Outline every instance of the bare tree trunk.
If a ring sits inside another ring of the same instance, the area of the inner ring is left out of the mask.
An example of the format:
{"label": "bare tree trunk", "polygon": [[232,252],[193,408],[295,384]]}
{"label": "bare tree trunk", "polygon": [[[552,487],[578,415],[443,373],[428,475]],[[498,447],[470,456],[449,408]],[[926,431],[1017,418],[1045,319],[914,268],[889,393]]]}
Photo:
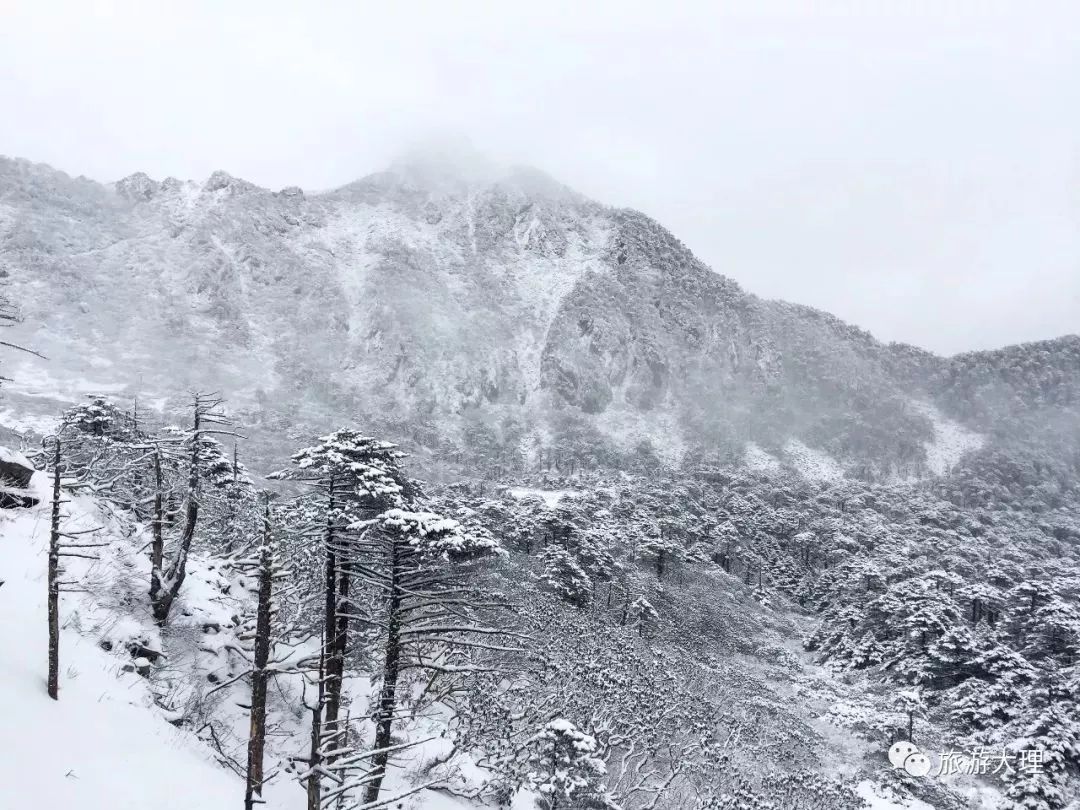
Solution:
{"label": "bare tree trunk", "polygon": [[47,687],[49,697],[58,701],[59,655],[59,564],[60,542],[60,501],[61,493],[60,478],[61,446],[58,436],[55,444],[53,494],[50,539],[48,557],[48,682]]}
{"label": "bare tree trunk", "polygon": [[238,444],[234,441],[234,447],[232,469],[232,487],[227,493],[228,505],[228,510],[227,514],[228,528],[225,550],[226,554],[231,554],[235,549],[239,533],[237,529],[238,507],[237,501],[238,497]]}
{"label": "bare tree trunk", "polygon": [[260,575],[254,653],[254,667],[252,675],[252,691],[245,810],[253,810],[255,794],[261,797],[264,774],[264,756],[266,725],[266,704],[268,675],[267,666],[269,659],[273,575],[273,558],[270,545],[271,535],[269,504],[268,499],[265,510],[263,543],[260,553]]}
{"label": "bare tree trunk", "polygon": [[155,480],[154,515],[152,526],[150,599],[152,605],[156,605],[160,598],[163,587],[163,573],[164,553],[163,530],[164,515],[163,492],[164,487],[161,461],[160,448],[155,448],[153,457]]}
{"label": "bare tree trunk", "polygon": [[[325,707],[323,717],[323,727],[330,739],[335,738],[339,716],[344,668],[343,652],[339,645],[338,638],[340,596],[338,592],[339,571],[340,567],[336,550],[335,480],[332,474],[329,481],[329,495],[325,535],[326,555],[325,585],[326,597],[324,623],[325,667]],[[338,747],[336,743],[331,748]],[[334,759],[329,755],[328,760]]]}
{"label": "bare tree trunk", "polygon": [[376,732],[374,742],[375,753],[372,757],[371,779],[365,792],[364,803],[376,802],[385,775],[390,753],[387,749],[391,744],[392,725],[396,709],[396,689],[399,675],[400,655],[401,610],[403,595],[400,584],[402,572],[402,543],[395,537],[390,544],[390,594],[388,608],[388,632],[383,669],[383,681],[375,717]]}
{"label": "bare tree trunk", "polygon": [[164,579],[164,587],[160,588],[156,599],[152,599],[152,610],[155,621],[159,626],[164,627],[173,603],[181,588],[186,577],[186,566],[199,514],[199,447],[201,432],[202,405],[200,399],[196,397],[194,412],[194,419],[188,481],[188,493],[184,526],[178,544],[175,558],[172,562]]}
{"label": "bare tree trunk", "polygon": [[325,694],[325,639],[320,651],[318,674],[318,695],[316,703],[312,710],[312,716],[309,763],[309,774],[307,784],[307,810],[321,810],[321,776],[318,770],[321,765],[322,716]]}
{"label": "bare tree trunk", "polygon": [[[348,721],[341,721],[340,716],[345,670],[345,661],[348,648],[348,636],[350,607],[348,603],[350,591],[351,577],[348,554],[338,555],[338,570],[337,610],[335,634],[332,646],[331,661],[334,666],[333,676],[334,692],[334,721],[336,725],[330,731],[335,734],[337,743],[334,748],[341,747],[345,742],[345,733]],[[337,757],[331,756],[327,760],[332,761]]]}

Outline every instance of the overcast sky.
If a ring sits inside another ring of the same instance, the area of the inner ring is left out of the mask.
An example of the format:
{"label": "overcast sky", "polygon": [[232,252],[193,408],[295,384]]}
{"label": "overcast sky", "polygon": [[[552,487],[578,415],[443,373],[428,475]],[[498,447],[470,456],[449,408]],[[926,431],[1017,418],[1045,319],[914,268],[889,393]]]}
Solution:
{"label": "overcast sky", "polygon": [[495,159],[532,164],[600,201],[639,209],[660,220],[711,266],[756,293],[822,307],[887,339],[911,342],[945,353],[1080,332],[1080,5],[1042,2],[858,3],[783,3],[498,2],[480,3],[69,2],[0,0],[0,151],[108,182],[141,169],[155,177],[203,179],[218,167],[267,187],[331,188],[380,169],[415,141],[461,135]]}

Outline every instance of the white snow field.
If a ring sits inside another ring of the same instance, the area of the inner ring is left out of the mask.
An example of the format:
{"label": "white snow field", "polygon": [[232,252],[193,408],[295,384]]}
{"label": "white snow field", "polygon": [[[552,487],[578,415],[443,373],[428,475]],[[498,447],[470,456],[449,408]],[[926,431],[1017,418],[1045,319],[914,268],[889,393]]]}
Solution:
{"label": "white snow field", "polygon": [[833,482],[842,480],[844,476],[844,468],[836,459],[822,451],[808,446],[799,440],[792,438],[787,441],[783,448],[785,459],[805,478],[812,481]]}
{"label": "white snow field", "polygon": [[972,431],[955,421],[948,419],[934,406],[928,402],[914,401],[912,406],[931,421],[934,432],[934,441],[924,443],[927,457],[927,466],[930,472],[937,476],[947,475],[966,453],[979,449],[984,445],[986,437],[979,433]]}

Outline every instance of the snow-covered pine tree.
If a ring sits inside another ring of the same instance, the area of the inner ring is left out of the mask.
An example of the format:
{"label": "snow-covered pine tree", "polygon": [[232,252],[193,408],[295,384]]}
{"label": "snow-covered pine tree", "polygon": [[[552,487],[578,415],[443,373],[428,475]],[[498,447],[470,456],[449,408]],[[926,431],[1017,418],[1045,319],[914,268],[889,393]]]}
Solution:
{"label": "snow-covered pine tree", "polygon": [[123,411],[106,397],[99,394],[88,395],[89,402],[75,406],[65,411],[62,417],[62,423],[74,430],[91,436],[130,442],[141,438],[141,434],[131,416]]}
{"label": "snow-covered pine tree", "polygon": [[915,720],[927,718],[927,708],[921,691],[917,687],[898,691],[894,700],[894,708],[906,721],[906,739],[910,742],[914,742]]}
{"label": "snow-covered pine tree", "polygon": [[549,546],[540,553],[543,568],[538,580],[544,588],[575,607],[584,607],[590,603],[592,596],[593,584],[591,580],[575,559],[573,554],[560,546]]}
{"label": "snow-covered pine tree", "polygon": [[[402,505],[414,488],[400,468],[400,461],[404,456],[395,445],[372,438],[350,429],[343,429],[320,438],[319,443],[301,450],[292,456],[293,467],[273,474],[270,478],[302,481],[326,492],[323,538],[324,566],[324,610],[323,635],[325,650],[322,660],[324,683],[321,692],[319,749],[325,751],[325,760],[331,764],[336,757],[335,750],[344,744],[345,733],[340,712],[345,674],[345,663],[350,644],[350,623],[358,613],[352,589],[356,554],[355,533],[348,531],[347,526],[392,506]],[[317,781],[319,774],[313,771],[311,778]],[[311,756],[313,760],[319,755],[314,750]]]}
{"label": "snow-covered pine tree", "polygon": [[392,730],[399,717],[399,683],[403,675],[413,671],[426,678],[430,687],[437,679],[452,679],[484,667],[470,661],[470,651],[511,651],[499,639],[510,635],[500,628],[477,622],[478,614],[489,607],[468,580],[468,564],[502,552],[492,536],[469,536],[458,522],[432,513],[392,508],[373,518],[357,522],[350,529],[359,532],[351,565],[355,578],[381,596],[374,615],[362,616],[364,621],[381,629],[378,646],[380,688],[373,712],[374,734],[372,750],[331,764],[346,774],[344,783],[330,793],[339,796],[362,787],[365,804],[378,800],[390,755],[401,748],[392,746]]}
{"label": "snow-covered pine tree", "polygon": [[252,558],[235,560],[236,567],[255,573],[257,583],[255,616],[246,625],[241,637],[251,656],[251,693],[245,804],[247,810],[259,803],[266,777],[264,761],[266,736],[273,731],[267,727],[267,705],[268,689],[271,679],[281,674],[304,674],[310,671],[310,664],[296,656],[296,652],[312,637],[298,626],[297,618],[310,606],[302,599],[290,569],[281,562],[281,529],[276,523],[269,491],[262,494],[264,503],[261,518],[261,538]]}
{"label": "snow-covered pine tree", "polygon": [[607,769],[599,753],[599,746],[595,737],[582,731],[572,722],[564,718],[556,718],[547,723],[530,742],[531,753],[529,761],[532,768],[527,775],[527,784],[540,795],[540,803],[544,810],[570,810],[574,808],[603,808],[613,807],[603,782]]}
{"label": "snow-covered pine tree", "polygon": [[643,637],[649,635],[659,622],[659,615],[651,603],[643,595],[639,595],[630,605],[627,612],[630,624],[638,629],[639,635]]}
{"label": "snow-covered pine tree", "polygon": [[1021,728],[1021,735],[1007,747],[1016,758],[1014,769],[1006,772],[1006,796],[1012,803],[1010,810],[1060,810],[1066,806],[1068,774],[1080,766],[1080,722],[1071,703],[1051,702],[1034,711]]}
{"label": "snow-covered pine tree", "polygon": [[684,554],[684,548],[670,536],[657,529],[655,534],[644,541],[639,547],[638,551],[641,558],[651,562],[658,580],[663,580],[665,574],[681,560]]}

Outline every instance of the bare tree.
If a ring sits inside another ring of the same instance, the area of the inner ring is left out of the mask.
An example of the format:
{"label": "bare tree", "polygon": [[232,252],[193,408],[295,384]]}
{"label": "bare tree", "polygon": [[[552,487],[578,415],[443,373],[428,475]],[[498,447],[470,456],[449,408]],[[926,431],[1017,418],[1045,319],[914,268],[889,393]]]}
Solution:
{"label": "bare tree", "polygon": [[99,528],[68,532],[63,531],[61,525],[61,505],[67,501],[62,500],[62,443],[59,435],[52,437],[53,451],[52,464],[53,480],[47,572],[48,660],[47,691],[51,699],[58,700],[59,686],[59,593],[77,590],[76,583],[61,580],[60,558],[65,557],[79,557],[89,559],[96,559],[95,555],[81,552],[100,547],[106,544],[85,542],[82,537],[99,532]]}
{"label": "bare tree", "polygon": [[53,461],[53,480],[50,540],[48,558],[48,687],[48,694],[53,700],[58,700],[59,664],[59,567],[61,486],[60,482],[61,444],[58,436],[55,441],[55,453]]}
{"label": "bare tree", "polygon": [[183,528],[170,560],[165,560],[164,542],[160,535],[161,518],[158,500],[162,480],[160,475],[161,459],[160,453],[154,453],[155,475],[159,488],[155,500],[156,513],[154,521],[155,529],[150,595],[153,616],[159,626],[165,626],[172,606],[186,578],[186,568],[199,517],[201,484],[203,465],[203,438],[212,434],[237,435],[231,431],[223,430],[219,426],[228,426],[230,422],[220,409],[223,401],[214,394],[194,393],[193,398],[193,423],[185,438],[188,443],[187,487]]}
{"label": "bare tree", "polygon": [[316,680],[316,700],[310,708],[312,715],[308,766],[308,770],[301,778],[306,780],[307,810],[320,810],[322,802],[322,789],[323,763],[321,751],[322,741],[322,713],[325,700],[325,638],[320,648]]}

